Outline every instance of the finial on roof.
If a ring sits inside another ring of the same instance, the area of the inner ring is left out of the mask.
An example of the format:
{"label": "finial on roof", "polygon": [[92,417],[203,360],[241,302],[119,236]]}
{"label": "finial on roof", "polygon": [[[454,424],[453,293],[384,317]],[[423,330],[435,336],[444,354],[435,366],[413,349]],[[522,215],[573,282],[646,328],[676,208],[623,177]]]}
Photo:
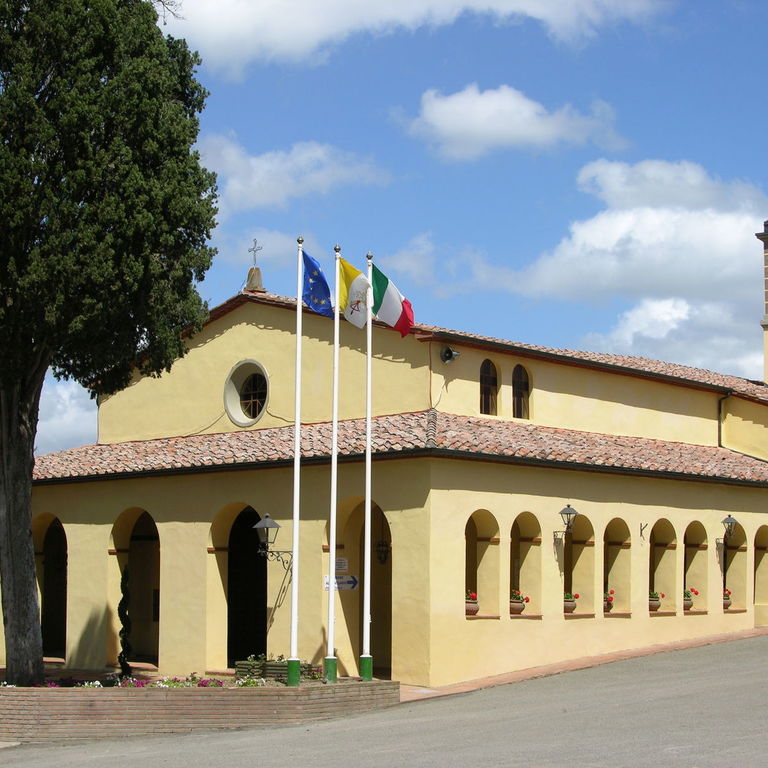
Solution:
{"label": "finial on roof", "polygon": [[257,253],[264,248],[258,245],[258,241],[254,237],[253,244],[248,250],[252,255],[253,259],[253,266],[249,268],[245,288],[246,291],[265,292],[262,280],[261,271],[257,264]]}

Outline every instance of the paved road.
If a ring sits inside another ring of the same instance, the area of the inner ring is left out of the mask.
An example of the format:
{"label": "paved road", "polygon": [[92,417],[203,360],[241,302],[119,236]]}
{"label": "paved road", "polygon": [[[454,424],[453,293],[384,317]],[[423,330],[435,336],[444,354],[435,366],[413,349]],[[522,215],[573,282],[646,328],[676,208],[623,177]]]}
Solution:
{"label": "paved road", "polygon": [[471,693],[406,704],[376,713],[312,725],[88,743],[59,747],[23,746],[0,751],[1,768],[214,768],[335,768],[352,765],[356,768],[502,766],[550,767],[703,768],[713,766],[768,766],[768,636],[645,657]]}

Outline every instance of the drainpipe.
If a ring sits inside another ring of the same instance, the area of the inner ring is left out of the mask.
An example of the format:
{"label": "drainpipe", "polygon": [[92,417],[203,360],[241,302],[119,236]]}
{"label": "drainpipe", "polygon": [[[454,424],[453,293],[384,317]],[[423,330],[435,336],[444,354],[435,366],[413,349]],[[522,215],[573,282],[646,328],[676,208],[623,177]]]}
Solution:
{"label": "drainpipe", "polygon": [[754,234],[763,244],[764,248],[764,313],[761,325],[763,329],[764,363],[764,381],[768,383],[768,220],[764,222],[764,231],[759,233]]}

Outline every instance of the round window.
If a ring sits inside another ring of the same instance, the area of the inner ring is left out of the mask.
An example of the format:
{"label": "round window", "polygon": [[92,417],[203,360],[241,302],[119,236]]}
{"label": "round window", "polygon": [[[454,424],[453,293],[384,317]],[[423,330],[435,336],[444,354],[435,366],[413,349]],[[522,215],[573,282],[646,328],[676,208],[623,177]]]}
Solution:
{"label": "round window", "polygon": [[249,418],[254,419],[258,417],[265,405],[267,392],[267,384],[266,379],[262,373],[256,373],[248,376],[240,390],[240,403],[244,414]]}
{"label": "round window", "polygon": [[266,408],[268,397],[268,376],[262,366],[254,360],[246,360],[240,362],[233,367],[226,380],[224,391],[224,404],[226,413],[233,422],[239,426],[247,427],[253,424],[259,419]]}

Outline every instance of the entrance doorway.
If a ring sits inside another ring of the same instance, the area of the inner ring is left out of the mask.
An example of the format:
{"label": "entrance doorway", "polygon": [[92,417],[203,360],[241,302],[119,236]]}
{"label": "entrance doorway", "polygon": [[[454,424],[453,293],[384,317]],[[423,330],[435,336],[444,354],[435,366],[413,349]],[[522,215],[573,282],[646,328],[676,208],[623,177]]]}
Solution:
{"label": "entrance doorway", "polygon": [[259,539],[254,527],[261,519],[257,512],[250,506],[243,509],[232,524],[228,542],[227,588],[228,629],[227,650],[228,666],[233,667],[236,661],[245,659],[250,655],[265,654],[267,649],[267,559],[259,554]]}

